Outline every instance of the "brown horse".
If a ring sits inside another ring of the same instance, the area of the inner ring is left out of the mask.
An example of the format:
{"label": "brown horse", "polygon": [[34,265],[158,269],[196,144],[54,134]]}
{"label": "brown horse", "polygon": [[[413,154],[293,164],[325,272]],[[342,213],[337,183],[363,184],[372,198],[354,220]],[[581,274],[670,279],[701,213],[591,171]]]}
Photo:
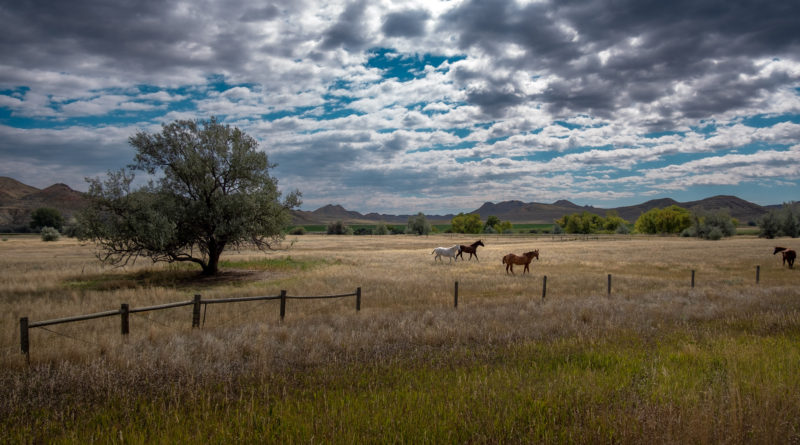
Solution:
{"label": "brown horse", "polygon": [[782,255],[783,265],[785,265],[788,261],[789,268],[793,268],[793,265],[797,255],[795,251],[784,247],[775,247],[774,250],[773,255],[777,254],[779,251]]}
{"label": "brown horse", "polygon": [[470,245],[460,245],[460,250],[457,255],[463,260],[463,252],[470,253],[469,259],[470,261],[473,255],[479,261],[477,254],[477,246],[485,246],[480,239]]}
{"label": "brown horse", "polygon": [[506,265],[506,271],[508,274],[509,270],[514,274],[513,269],[513,264],[520,265],[524,265],[523,274],[527,271],[529,272],[529,266],[533,258],[539,259],[539,252],[537,248],[536,250],[524,253],[521,257],[512,253],[504,256],[501,262]]}

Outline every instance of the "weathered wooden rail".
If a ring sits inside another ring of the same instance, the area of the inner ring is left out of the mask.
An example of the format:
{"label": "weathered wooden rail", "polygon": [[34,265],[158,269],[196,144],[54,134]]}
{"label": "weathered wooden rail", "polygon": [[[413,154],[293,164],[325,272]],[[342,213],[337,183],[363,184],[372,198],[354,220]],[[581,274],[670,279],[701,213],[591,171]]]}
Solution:
{"label": "weathered wooden rail", "polygon": [[332,295],[306,296],[289,296],[285,290],[281,290],[280,295],[208,299],[202,299],[201,295],[195,295],[193,300],[169,303],[159,305],[134,308],[130,308],[127,303],[121,304],[119,310],[112,310],[95,313],[41,321],[31,322],[28,317],[20,317],[20,342],[21,350],[29,359],[30,349],[29,330],[35,328],[115,316],[120,316],[121,335],[128,335],[130,330],[129,319],[129,314],[169,309],[186,306],[192,306],[192,328],[200,328],[201,308],[211,304],[218,304],[253,301],[280,300],[280,320],[284,320],[286,312],[286,300],[291,299],[301,299],[305,300],[342,298],[356,296],[356,311],[360,311],[361,305],[361,287],[357,287],[356,292]]}
{"label": "weathered wooden rail", "polygon": [[[30,322],[27,316],[20,318],[20,343],[22,352],[28,357],[30,348],[29,335],[29,330],[34,328],[120,315],[121,321],[121,335],[129,335],[129,314],[135,313],[168,309],[185,306],[192,306],[192,328],[200,327],[201,315],[201,308],[211,304],[217,304],[264,300],[280,300],[280,320],[284,320],[286,312],[286,300],[291,299],[330,299],[356,296],[356,311],[360,311],[361,305],[361,287],[357,287],[356,292],[332,295],[306,296],[289,296],[285,290],[281,290],[280,295],[208,299],[202,299],[201,295],[195,295],[193,300],[136,308],[130,308],[128,304],[122,303],[119,310],[111,310],[92,314],[68,317],[42,321]],[[459,282],[455,281],[454,285],[453,304],[454,308],[458,308],[459,290]],[[545,301],[547,294],[547,277],[545,274],[542,278],[542,292],[541,299]],[[610,297],[612,293],[612,274],[607,274],[607,293]],[[690,287],[694,288],[696,284],[696,271],[692,268],[691,273]],[[755,283],[759,285],[761,268],[756,265]]]}

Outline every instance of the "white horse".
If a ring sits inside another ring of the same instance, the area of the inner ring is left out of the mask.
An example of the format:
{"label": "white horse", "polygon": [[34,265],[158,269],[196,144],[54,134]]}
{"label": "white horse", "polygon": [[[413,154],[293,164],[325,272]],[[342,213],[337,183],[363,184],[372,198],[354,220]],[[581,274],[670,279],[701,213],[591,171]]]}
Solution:
{"label": "white horse", "polygon": [[450,263],[454,259],[457,261],[456,255],[460,252],[460,245],[455,245],[449,248],[443,247],[438,247],[433,250],[431,254],[436,254],[433,261],[439,260],[441,256],[445,256],[450,258]]}

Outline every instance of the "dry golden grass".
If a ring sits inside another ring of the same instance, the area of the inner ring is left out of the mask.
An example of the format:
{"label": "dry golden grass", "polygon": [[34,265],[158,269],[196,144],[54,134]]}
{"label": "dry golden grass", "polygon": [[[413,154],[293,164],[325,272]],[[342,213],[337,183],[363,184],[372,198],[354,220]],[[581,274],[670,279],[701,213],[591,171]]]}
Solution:
{"label": "dry golden grass", "polygon": [[[563,242],[549,237],[485,237],[479,261],[433,263],[432,248],[475,241],[469,236],[317,236],[291,237],[292,249],[267,253],[248,251],[227,253],[222,277],[203,280],[185,266],[139,263],[123,269],[104,268],[94,257],[94,248],[69,239],[44,244],[37,237],[14,237],[0,243],[0,413],[17,438],[34,441],[114,440],[133,437],[133,442],[219,440],[264,440],[259,431],[296,441],[358,437],[382,441],[415,441],[421,433],[449,442],[539,441],[544,442],[771,442],[798,438],[800,406],[795,400],[800,316],[800,269],[788,270],[771,253],[775,241],[741,237],[715,242],[678,238],[627,237]],[[19,352],[19,317],[36,321],[117,309],[124,302],[133,308],[189,300],[198,292],[205,298],[276,295],[284,288],[290,295],[309,296],[349,293],[362,287],[362,310],[356,313],[354,297],[332,300],[288,300],[286,319],[280,322],[278,301],[208,305],[201,330],[191,328],[191,307],[130,315],[130,336],[122,337],[117,316],[30,330],[31,366]],[[505,253],[521,253],[535,248],[541,251],[529,274],[507,275],[500,260]],[[403,419],[403,412],[422,417],[432,409],[435,417],[431,423]],[[351,425],[337,421],[342,412],[362,420]],[[454,281],[459,283],[458,309],[453,308]],[[547,275],[547,298],[542,300],[542,276]],[[322,416],[309,419],[306,410],[323,410]],[[607,291],[607,275],[612,274],[612,294]],[[690,287],[691,271],[696,270],[696,286]],[[398,425],[386,429],[387,418]],[[760,264],[760,284],[754,281]]]}
{"label": "dry golden grass", "polygon": [[[787,270],[771,252],[775,241],[752,238],[737,238],[714,242],[680,238],[621,238],[566,242],[547,237],[483,237],[487,247],[479,248],[480,261],[433,262],[432,248],[474,241],[470,236],[441,235],[426,237],[402,236],[306,236],[290,238],[292,249],[267,253],[246,251],[229,253],[222,258],[234,264],[218,279],[198,279],[187,267],[139,262],[123,269],[105,268],[94,258],[94,247],[69,239],[45,244],[34,237],[14,237],[0,244],[0,308],[3,314],[0,335],[3,366],[20,366],[18,319],[25,316],[34,321],[117,309],[122,302],[137,307],[189,300],[198,292],[205,298],[276,295],[284,288],[290,295],[308,296],[346,293],[362,287],[362,311],[356,314],[354,298],[306,301],[288,300],[286,321],[280,324],[278,301],[210,305],[205,309],[202,333],[190,333],[191,309],[187,307],[132,315],[130,338],[121,338],[118,317],[31,329],[31,348],[33,362],[87,358],[129,349],[171,356],[170,342],[196,342],[201,337],[208,354],[227,361],[243,350],[261,350],[259,360],[286,362],[324,361],[329,351],[376,350],[410,344],[435,344],[515,338],[532,338],[592,328],[624,327],[645,332],[662,323],[725,317],[773,307],[798,296],[798,270]],[[542,259],[533,261],[530,274],[522,274],[522,266],[515,267],[516,275],[506,274],[500,260],[508,252],[520,253],[538,248]],[[264,258],[293,260],[286,266],[257,264]],[[459,308],[453,311],[454,282],[459,281]],[[547,298],[542,301],[542,276],[547,275]],[[607,275],[612,274],[612,293],[607,295]],[[755,283],[756,266],[761,265],[760,285]],[[690,287],[691,271],[696,269],[695,288]],[[216,353],[213,342],[221,342]]]}

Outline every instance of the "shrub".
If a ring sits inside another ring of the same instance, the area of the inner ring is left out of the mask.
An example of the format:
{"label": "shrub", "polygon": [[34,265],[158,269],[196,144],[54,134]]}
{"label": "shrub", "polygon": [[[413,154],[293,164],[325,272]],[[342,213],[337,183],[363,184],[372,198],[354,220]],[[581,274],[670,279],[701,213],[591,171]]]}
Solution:
{"label": "shrub", "polygon": [[57,241],[61,236],[59,232],[55,228],[51,227],[43,227],[41,231],[41,237],[42,241]]}
{"label": "shrub", "polygon": [[386,224],[381,222],[382,223],[378,223],[373,231],[374,236],[375,235],[387,235],[391,232],[390,231]]}
{"label": "shrub", "polygon": [[423,235],[427,235],[433,230],[430,224],[423,213],[419,212],[416,216],[411,216],[409,217],[406,229],[406,233],[411,234]]}
{"label": "shrub", "polygon": [[760,228],[759,236],[770,239],[780,236],[788,236],[794,238],[800,236],[800,220],[798,217],[800,214],[800,204],[795,201],[790,203],[784,203],[781,209],[771,211],[760,219],[758,224]]}
{"label": "shrub", "polygon": [[332,235],[339,235],[352,234],[352,230],[348,227],[340,220],[335,222],[330,223],[327,227],[327,234]]}
{"label": "shrub", "polygon": [[723,236],[723,231],[718,227],[712,227],[710,231],[705,235],[706,239],[713,240],[718,240],[722,238]]}
{"label": "shrub", "polygon": [[41,229],[45,227],[50,227],[60,231],[63,227],[64,219],[61,213],[57,209],[51,208],[44,207],[40,208],[37,208],[31,215],[30,227],[35,230]]}
{"label": "shrub", "polygon": [[306,231],[305,227],[300,226],[292,228],[289,232],[289,234],[294,235],[305,235],[306,233]]}

